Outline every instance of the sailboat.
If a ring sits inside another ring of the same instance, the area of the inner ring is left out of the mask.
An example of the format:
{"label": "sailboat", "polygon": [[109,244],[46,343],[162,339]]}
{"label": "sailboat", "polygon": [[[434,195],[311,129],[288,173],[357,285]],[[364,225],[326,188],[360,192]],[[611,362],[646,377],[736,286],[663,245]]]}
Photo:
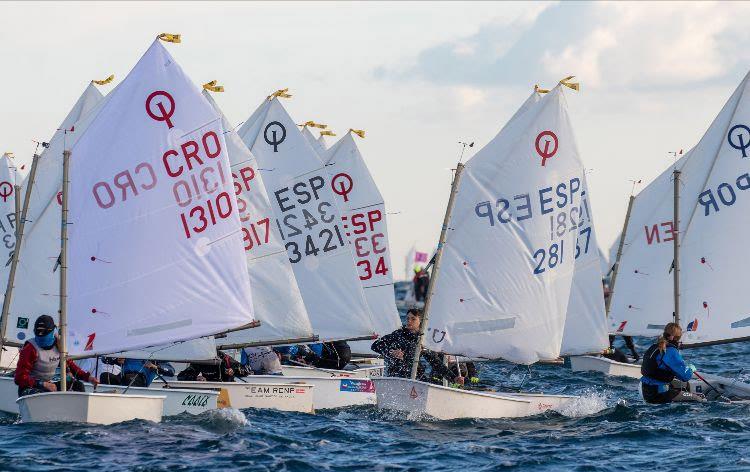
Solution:
{"label": "sailboat", "polygon": [[[682,344],[686,348],[747,341],[750,337],[750,320],[743,295],[744,243],[740,236],[750,224],[745,216],[750,208],[750,200],[745,191],[750,188],[747,166],[750,133],[746,124],[750,121],[750,73],[738,86],[696,146],[682,156],[637,195],[630,199],[615,261],[609,312],[611,333],[620,335],[656,337],[662,333],[665,325],[671,321],[683,325]],[[709,398],[721,394],[731,397],[750,398],[750,385],[713,375],[701,374],[711,385],[696,378],[690,382],[693,391],[710,392]],[[618,363],[604,358],[588,357],[577,368],[636,378],[641,377],[639,365]]]}
{"label": "sailboat", "polygon": [[[355,136],[363,140],[366,133],[362,130],[351,129],[324,154],[324,162],[330,176],[331,187],[337,198],[337,202],[342,211],[342,225],[350,242],[359,276],[367,303],[373,316],[376,332],[380,334],[387,334],[399,328],[401,323],[395,303],[393,273],[387,227],[387,220],[384,200],[363,158],[355,140]],[[369,341],[366,345],[353,352],[369,352]]]}
{"label": "sailboat", "polygon": [[[590,280],[586,263],[579,267],[578,261],[595,248],[589,241],[591,229],[582,214],[585,175],[568,116],[563,87],[578,87],[567,78],[542,98],[537,90],[492,141],[466,163],[457,166],[440,238],[421,328],[420,345],[446,354],[493,359],[501,358],[519,364],[556,359],[563,350],[591,349],[590,345],[576,346],[583,336],[564,336],[568,309],[573,309],[572,316],[580,316],[581,308],[573,299],[586,287],[576,287],[576,279]],[[397,378],[375,378],[378,408],[428,414],[439,419],[516,417],[536,414],[568,404],[575,396],[520,393],[479,392],[431,384],[416,380],[418,352],[414,359],[411,379]],[[602,306],[597,318],[594,314],[586,318],[604,325]],[[605,339],[598,339],[593,344],[600,350]],[[600,280],[595,280],[595,288],[601,291]],[[607,333],[602,325],[597,332]]]}
{"label": "sailboat", "polygon": [[[109,97],[72,149],[63,151],[62,224],[60,263],[60,310],[61,392],[30,395],[17,399],[22,421],[72,421],[104,424],[136,418],[160,421],[164,397],[65,391],[67,358],[101,355],[225,332],[254,322],[250,286],[243,254],[240,220],[226,153],[222,122],[157,38],[126,78]],[[179,36],[159,35],[166,40],[179,41]]]}
{"label": "sailboat", "polygon": [[[18,193],[23,196],[23,208],[20,212],[18,231],[19,248],[10,262],[10,272],[5,294],[0,330],[4,335],[0,339],[17,358],[18,349],[31,333],[30,326],[40,314],[50,314],[57,319],[56,297],[59,281],[58,258],[60,242],[62,163],[59,158],[64,148],[73,146],[95,117],[106,101],[97,87],[113,83],[114,75],[102,80],[92,80],[48,142],[44,144],[42,153],[34,155],[30,172]],[[163,414],[169,416],[185,412],[195,414],[218,408],[220,391],[174,389],[159,390],[137,387],[102,386],[97,391],[143,395],[165,396]],[[116,354],[118,357],[151,359],[157,351],[160,360],[186,359],[212,359],[215,355],[215,344],[204,339],[199,342],[181,343],[170,348],[159,347]],[[17,389],[12,376],[0,377],[0,410],[18,415]],[[88,362],[95,372],[98,363]],[[92,392],[93,386],[87,383],[86,388]]]}
{"label": "sailboat", "polygon": [[[242,141],[220,109],[210,92],[224,92],[223,87],[216,86],[213,81],[203,85],[203,96],[221,118],[225,133],[226,149],[230,164],[233,183],[242,225],[242,237],[247,272],[250,278],[253,301],[256,316],[261,323],[259,327],[231,332],[212,340],[214,357],[216,346],[220,349],[238,349],[248,346],[290,344],[316,341],[297,283],[282,240],[279,234],[264,183],[255,158]],[[269,382],[264,376],[253,376],[232,383],[170,380],[169,386],[183,388],[216,387],[227,391],[229,403],[235,408],[270,408],[285,411],[314,412],[313,385],[272,375]]]}
{"label": "sailboat", "polygon": [[[344,211],[339,205],[329,172],[321,158],[294,123],[278,99],[289,95],[287,90],[280,90],[267,98],[239,130],[239,135],[257,159],[263,181],[274,211],[277,228],[284,244],[314,332],[321,342],[343,340],[374,339],[377,333],[364,293],[342,218]],[[375,403],[374,388],[368,374],[375,373],[366,368],[363,372],[333,371],[303,367],[284,368],[284,379],[315,384],[314,395],[316,409]],[[380,374],[382,367],[377,366],[373,370]],[[253,376],[254,381],[266,376]],[[277,377],[268,379],[279,381]]]}

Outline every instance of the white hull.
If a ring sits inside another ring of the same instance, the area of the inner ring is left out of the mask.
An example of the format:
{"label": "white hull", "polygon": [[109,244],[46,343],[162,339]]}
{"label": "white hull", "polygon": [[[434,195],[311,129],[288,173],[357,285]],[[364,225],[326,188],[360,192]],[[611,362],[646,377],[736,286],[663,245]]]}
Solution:
{"label": "white hull", "polygon": [[[233,382],[170,381],[169,385],[173,388],[186,389],[203,389],[210,388],[223,390],[228,398],[219,397],[219,408],[229,407],[237,409],[255,408],[308,413],[314,413],[313,392],[313,386],[308,383],[298,383],[286,382],[284,378],[279,376],[273,376],[273,382],[254,382],[251,377],[246,383],[241,381]],[[152,387],[160,387],[164,383],[156,381],[152,383]]]}
{"label": "white hull", "polygon": [[333,377],[354,378],[364,378],[379,377],[384,375],[384,365],[369,366],[351,370],[344,370],[324,369],[312,367],[284,365],[283,364],[282,369],[284,376],[315,378],[329,378]]}
{"label": "white hull", "polygon": [[[161,383],[157,388],[131,387],[126,390],[125,386],[105,385],[99,385],[96,390],[97,393],[111,393],[129,395],[152,396],[164,397],[163,416],[172,416],[184,413],[195,414],[199,414],[218,408],[217,402],[220,394],[219,390],[209,389],[189,389],[161,388]],[[93,386],[90,384],[85,384],[87,392],[93,392]]]}
{"label": "white hull", "polygon": [[139,419],[160,423],[162,416],[164,397],[136,395],[124,395],[97,393],[69,392],[56,392],[52,393],[43,393],[17,398],[18,407],[22,422],[66,422],[100,424],[104,425]]}
{"label": "white hull", "polygon": [[[376,405],[376,397],[374,384],[369,378],[341,377],[298,377],[282,376],[284,382],[308,384],[313,386],[313,401],[315,410],[339,408],[361,405]],[[280,381],[280,376],[253,375],[248,380],[255,384],[274,384]]]}
{"label": "white hull", "polygon": [[430,384],[415,380],[399,378],[373,378],[376,388],[377,404],[379,409],[402,411],[419,415],[425,414],[443,420],[463,418],[509,418],[529,416],[560,407],[572,401],[577,397],[570,396],[534,394],[514,394],[470,391]]}
{"label": "white hull", "polygon": [[19,414],[18,406],[16,402],[18,398],[18,388],[14,381],[14,377],[8,377],[4,376],[0,378],[0,411],[7,413],[15,414]]}
{"label": "white hull", "polygon": [[576,372],[585,371],[596,371],[601,372],[607,375],[626,377],[637,379],[641,379],[640,364],[621,363],[601,356],[570,356],[571,370]]}

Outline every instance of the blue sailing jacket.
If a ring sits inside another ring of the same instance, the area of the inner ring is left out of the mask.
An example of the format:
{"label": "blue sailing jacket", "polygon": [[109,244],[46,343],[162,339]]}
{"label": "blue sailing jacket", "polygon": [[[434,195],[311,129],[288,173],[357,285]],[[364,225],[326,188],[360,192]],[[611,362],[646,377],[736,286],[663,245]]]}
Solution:
{"label": "blue sailing jacket", "polygon": [[[664,353],[657,350],[655,356],[657,366],[661,369],[667,369],[673,372],[677,378],[684,382],[689,381],[692,377],[692,370],[686,364],[679,350],[673,346],[669,345]],[[661,381],[644,375],[641,379],[642,383],[649,385],[657,386],[661,388],[667,386],[668,382]],[[643,362],[647,362],[645,355]]]}

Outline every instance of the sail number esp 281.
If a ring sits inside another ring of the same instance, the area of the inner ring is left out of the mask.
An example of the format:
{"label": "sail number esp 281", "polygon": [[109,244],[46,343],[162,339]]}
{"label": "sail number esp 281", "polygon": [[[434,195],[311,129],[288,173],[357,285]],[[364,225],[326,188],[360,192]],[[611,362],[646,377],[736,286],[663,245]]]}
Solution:
{"label": "sail number esp 281", "polygon": [[[577,232],[577,241],[574,259],[578,259],[581,255],[589,253],[591,232],[591,219],[585,189],[581,189],[581,180],[575,176],[568,181],[542,188],[530,193],[519,194],[509,198],[501,197],[494,202],[488,201],[478,202],[475,207],[475,215],[484,221],[491,227],[500,227],[514,220],[518,223],[542,217],[549,219],[549,227],[550,245],[533,250],[531,257],[533,273],[538,275],[562,265],[566,259],[566,252],[564,237],[569,232]],[[580,205],[574,205],[577,193],[580,199]]]}

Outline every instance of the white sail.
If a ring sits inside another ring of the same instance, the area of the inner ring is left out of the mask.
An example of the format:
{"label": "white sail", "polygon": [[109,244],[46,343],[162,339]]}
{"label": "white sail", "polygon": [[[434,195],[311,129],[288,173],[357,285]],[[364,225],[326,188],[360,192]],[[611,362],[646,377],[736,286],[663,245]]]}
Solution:
{"label": "white sail", "polygon": [[314,331],[323,340],[344,339],[374,335],[374,329],[346,236],[340,224],[341,213],[330,185],[328,173],[319,157],[301,133],[277,98],[272,98],[264,103],[240,129],[238,133],[256,158],[276,216],[276,221],[283,240]]}
{"label": "white sail", "polygon": [[367,303],[371,311],[376,331],[381,336],[389,333],[398,328],[401,324],[395,303],[392,268],[384,202],[383,198],[362,157],[351,130],[335,144],[325,155],[325,163],[330,179],[330,183],[342,213],[342,224],[354,253],[354,258]]}
{"label": "white sail", "polygon": [[261,321],[261,327],[230,333],[218,342],[223,345],[313,337],[312,329],[292,267],[278,229],[270,200],[255,158],[229,123],[208,91],[204,90],[203,95],[222,118],[223,126],[230,131],[225,133],[226,147],[232,171],[235,193],[238,201],[248,273],[250,277],[252,295],[256,318]]}
{"label": "white sail", "polygon": [[595,232],[591,211],[590,194],[584,173],[581,178],[581,196],[579,209],[576,216],[578,230],[578,257],[575,261],[575,273],[565,323],[561,352],[561,356],[580,355],[600,352],[608,346],[608,326],[605,314],[602,280],[602,267],[601,254]]}
{"label": "white sail", "polygon": [[249,280],[244,259],[241,224],[232,182],[221,120],[160,42],[156,40],[125,79],[108,97],[106,103],[72,149],[68,257],[68,350],[73,354],[109,353],[189,339],[237,328],[253,321]]}
{"label": "white sail", "polygon": [[328,144],[325,139],[325,136],[321,134],[316,141],[317,141],[318,145],[324,150],[322,151],[326,151],[328,150],[330,146]]}
{"label": "white sail", "polygon": [[[442,267],[434,288],[428,331],[424,340],[429,349],[475,357],[502,358],[518,363],[529,364],[542,359],[555,359],[560,353],[566,314],[573,284],[582,186],[584,172],[573,135],[561,86],[558,86],[529,110],[507,124],[495,138],[467,162],[458,191],[443,252]],[[585,255],[585,246],[578,251]]]}
{"label": "white sail", "polygon": [[15,247],[16,240],[15,236],[16,224],[16,199],[18,196],[16,192],[16,168],[10,153],[5,153],[0,159],[0,263],[2,263],[2,270],[0,270],[0,283],[6,284],[10,269],[10,262],[12,258]]}
{"label": "white sail", "polygon": [[[746,235],[750,233],[750,138],[750,74],[747,75],[730,100],[730,105],[715,123],[692,151],[695,156],[690,160],[701,161],[698,187],[691,193],[692,187],[682,187],[681,196],[688,204],[688,210],[681,214],[681,226],[684,230],[680,252],[681,276],[680,305],[681,324],[686,331],[682,338],[685,345],[734,341],[750,339],[750,303],[745,295],[746,285],[746,272],[750,259],[747,250]],[[688,173],[692,170],[690,165],[684,172]]]}
{"label": "white sail", "polygon": [[119,357],[133,359],[151,359],[165,361],[175,361],[179,362],[194,361],[203,361],[217,358],[216,342],[213,336],[208,336],[187,341],[174,343],[153,347],[149,347],[111,354],[112,357]]}
{"label": "white sail", "polygon": [[[682,340],[686,344],[749,336],[750,331],[743,330],[742,321],[747,316],[738,297],[729,296],[729,289],[736,289],[743,260],[738,254],[729,255],[738,245],[745,218],[733,216],[730,224],[727,216],[747,203],[742,200],[744,183],[742,168],[745,163],[742,150],[732,148],[728,138],[733,127],[742,123],[747,113],[749,96],[743,96],[749,80],[745,77],[697,145],[660,175],[636,196],[631,213],[610,310],[610,331],[616,334],[650,336],[658,336],[666,323],[673,321],[674,306],[672,265],[674,236],[677,230],[673,225],[674,205],[673,169],[680,169],[680,232],[682,236],[681,271],[681,323],[686,330]],[[724,183],[731,186],[737,201],[727,206],[722,199],[732,194],[726,185],[720,190],[727,193],[719,196],[719,185]],[[723,289],[714,286],[712,280],[721,281]],[[738,143],[740,138],[736,133],[745,130],[737,127],[734,132]],[[731,225],[731,231],[722,232],[723,225]],[[706,207],[711,210],[706,217]]]}
{"label": "white sail", "polygon": [[[15,277],[13,295],[5,337],[9,342],[24,343],[33,333],[33,323],[39,315],[48,314],[57,320],[59,305],[59,273],[56,269],[60,250],[61,199],[59,194],[62,187],[62,151],[71,147],[88,125],[104,98],[94,84],[90,83],[64,119],[49,141],[49,145],[40,155],[29,202],[19,262]],[[29,182],[27,177],[22,184],[21,195],[25,195]]]}
{"label": "white sail", "polygon": [[326,151],[326,149],[314,136],[310,130],[308,126],[304,126],[301,130],[301,132],[307,141],[319,156],[323,157]]}

